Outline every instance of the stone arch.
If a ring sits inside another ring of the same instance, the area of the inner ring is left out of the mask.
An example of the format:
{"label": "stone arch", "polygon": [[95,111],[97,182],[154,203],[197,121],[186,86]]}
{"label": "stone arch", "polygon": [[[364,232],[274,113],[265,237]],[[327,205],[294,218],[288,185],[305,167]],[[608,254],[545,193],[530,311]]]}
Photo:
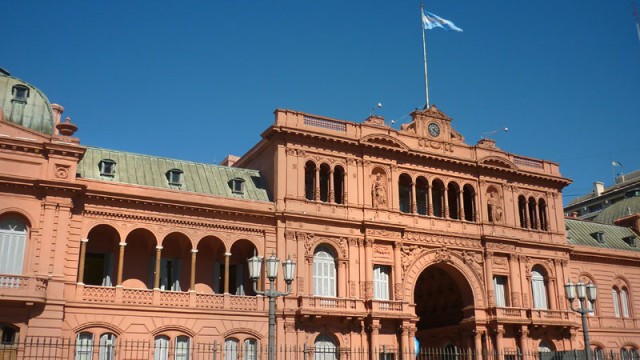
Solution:
{"label": "stone arch", "polygon": [[197,333],[190,328],[181,325],[177,325],[171,324],[173,325],[167,325],[161,326],[151,331],[150,335],[153,339],[156,336],[165,334],[169,332],[176,332],[181,333],[187,335],[193,339]]}
{"label": "stone arch", "polygon": [[83,331],[96,329],[97,328],[104,329],[113,332],[117,337],[121,336],[125,331],[120,328],[112,323],[97,321],[95,322],[91,322],[76,326],[72,330],[74,334],[76,334]]}
{"label": "stone arch", "polygon": [[35,222],[32,216],[28,213],[23,210],[23,209],[11,207],[12,208],[7,208],[0,210],[0,218],[2,218],[6,216],[10,216],[14,215],[18,217],[20,217],[24,220],[29,232],[31,232],[32,227],[33,229],[33,224],[35,224]]}
{"label": "stone arch", "polygon": [[264,334],[261,333],[253,329],[242,327],[240,328],[236,328],[228,330],[221,334],[221,337],[224,339],[240,334],[248,335],[252,336],[261,341],[265,338]]}
{"label": "stone arch", "polygon": [[433,265],[442,264],[450,267],[454,269],[459,273],[454,276],[462,276],[462,280],[467,282],[471,291],[475,308],[481,308],[486,307],[487,301],[484,292],[484,283],[480,273],[475,269],[466,264],[461,255],[445,248],[428,251],[415,260],[406,271],[404,276],[405,280],[404,295],[404,299],[412,299],[416,284],[419,276],[426,268]]}

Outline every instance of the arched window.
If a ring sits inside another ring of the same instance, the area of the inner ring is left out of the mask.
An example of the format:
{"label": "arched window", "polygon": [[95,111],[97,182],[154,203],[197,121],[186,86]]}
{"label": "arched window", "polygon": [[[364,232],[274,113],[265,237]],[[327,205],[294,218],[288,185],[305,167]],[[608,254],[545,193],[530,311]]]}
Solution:
{"label": "arched window", "polygon": [[316,337],[314,344],[314,360],[337,360],[338,358],[337,346],[336,342],[332,336],[326,333],[322,333]]}
{"label": "arched window", "polygon": [[529,200],[528,205],[528,218],[530,221],[529,227],[532,229],[537,229],[538,227],[536,213],[536,208],[537,208],[535,199],[532,196]]}
{"label": "arched window", "polygon": [[27,226],[21,219],[16,216],[9,216],[0,220],[0,274],[11,274],[18,275],[22,274],[27,235]]}
{"label": "arched window", "polygon": [[178,336],[175,340],[175,353],[174,360],[188,360],[190,352],[190,338],[186,336]]}
{"label": "arched window", "polygon": [[401,174],[399,178],[398,184],[399,200],[399,207],[401,212],[406,213],[411,213],[411,206],[412,198],[411,185],[412,181],[410,176],[406,174]]}
{"label": "arched window", "polygon": [[541,230],[548,231],[547,214],[547,208],[546,203],[544,199],[540,199],[538,205],[539,220],[540,228]]}
{"label": "arched window", "polygon": [[614,286],[612,289],[612,297],[615,317],[619,317],[628,318],[630,317],[630,307],[629,296],[628,291],[626,287],[622,287]]}
{"label": "arched window", "polygon": [[463,196],[464,216],[464,220],[472,222],[476,222],[476,213],[475,209],[476,207],[475,200],[475,189],[470,185],[468,184],[463,187]]}
{"label": "arched window", "polygon": [[75,360],[91,360],[93,355],[93,334],[88,332],[82,332],[77,335],[76,343]]}
{"label": "arched window", "polygon": [[555,357],[553,357],[554,348],[552,344],[544,340],[539,343],[538,348],[539,356],[541,360],[551,360]]}
{"label": "arched window", "polygon": [[459,186],[455,182],[450,182],[448,186],[447,194],[448,200],[447,198],[449,209],[449,218],[454,219],[460,219],[460,195],[459,197],[460,190]]}
{"label": "arched window", "polygon": [[99,341],[99,360],[113,360],[115,355],[116,339],[117,339],[115,335],[111,333],[105,333],[100,336]]}
{"label": "arched window", "polygon": [[420,215],[428,215],[428,190],[429,188],[427,180],[423,177],[418,177],[416,183],[416,201],[417,213]]}
{"label": "arched window", "polygon": [[434,180],[432,184],[432,197],[433,215],[437,217],[444,217],[444,184],[439,180]]}
{"label": "arched window", "polygon": [[225,340],[223,352],[224,354],[224,360],[237,360],[238,356],[238,340],[234,338],[230,338]]}
{"label": "arched window", "polygon": [[336,266],[334,257],[329,249],[324,246],[319,246],[316,250],[314,255],[313,290],[314,296],[335,297],[336,295]]}
{"label": "arched window", "polygon": [[615,317],[619,318],[621,315],[620,306],[619,293],[617,287],[613,287],[612,290],[612,300],[614,308],[614,311]]}
{"label": "arched window", "polygon": [[315,200],[315,186],[316,168],[315,164],[311,161],[307,161],[305,165],[305,198],[308,200]]}
{"label": "arched window", "polygon": [[330,173],[330,167],[326,164],[322,164],[320,167],[320,171],[319,175],[320,179],[320,201],[325,202],[329,202],[329,195]]}
{"label": "arched window", "polygon": [[623,287],[620,291],[620,300],[622,312],[622,316],[625,318],[629,318],[630,316],[629,303],[629,298],[628,294],[627,289]]}
{"label": "arched window", "polygon": [[258,347],[257,340],[252,338],[248,338],[250,339],[245,339],[243,345],[243,360],[257,360],[258,358]]}
{"label": "arched window", "polygon": [[169,337],[162,335],[155,337],[154,342],[154,360],[167,360],[169,353],[169,347],[170,341]]}
{"label": "arched window", "polygon": [[527,228],[527,204],[526,200],[524,196],[519,196],[518,199],[518,209],[519,214],[520,226],[522,228]]}
{"label": "arched window", "polygon": [[544,274],[544,270],[539,267],[535,267],[531,273],[531,281],[532,291],[533,305],[534,309],[548,309],[548,302],[546,284],[546,279]]}
{"label": "arched window", "polygon": [[603,348],[599,347],[595,347],[594,352],[594,359],[597,360],[605,360],[605,356]]}
{"label": "arched window", "polygon": [[345,175],[344,169],[340,166],[336,166],[334,170],[333,180],[334,184],[334,199],[335,203],[340,204],[344,204],[344,173]]}

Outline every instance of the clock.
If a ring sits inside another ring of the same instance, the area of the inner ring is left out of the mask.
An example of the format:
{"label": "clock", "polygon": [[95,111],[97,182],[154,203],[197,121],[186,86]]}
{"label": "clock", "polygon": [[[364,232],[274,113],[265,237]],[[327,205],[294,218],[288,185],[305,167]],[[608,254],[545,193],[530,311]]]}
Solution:
{"label": "clock", "polygon": [[430,135],[434,137],[438,137],[440,133],[440,128],[438,124],[436,123],[430,123],[428,126],[428,131]]}

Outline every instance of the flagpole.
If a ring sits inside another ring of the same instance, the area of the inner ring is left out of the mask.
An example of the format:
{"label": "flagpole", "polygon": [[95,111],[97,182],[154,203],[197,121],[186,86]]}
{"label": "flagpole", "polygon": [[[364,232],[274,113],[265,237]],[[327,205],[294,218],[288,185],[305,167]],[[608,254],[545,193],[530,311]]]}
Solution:
{"label": "flagpole", "polygon": [[425,88],[426,108],[427,110],[430,106],[429,100],[428,83],[427,60],[426,50],[425,27],[424,21],[422,19],[424,12],[423,4],[420,5],[421,12],[420,17],[421,15],[421,24],[422,34],[423,48],[424,70]]}

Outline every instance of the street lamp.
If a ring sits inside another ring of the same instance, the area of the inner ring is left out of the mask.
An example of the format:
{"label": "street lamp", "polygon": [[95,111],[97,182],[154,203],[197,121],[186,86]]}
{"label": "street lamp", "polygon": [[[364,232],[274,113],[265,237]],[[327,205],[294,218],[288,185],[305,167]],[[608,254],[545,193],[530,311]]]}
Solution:
{"label": "street lamp", "polygon": [[263,259],[255,255],[248,259],[249,275],[253,283],[253,289],[257,294],[269,297],[269,317],[268,340],[268,360],[275,360],[275,326],[276,304],[276,298],[289,295],[291,292],[291,284],[294,278],[296,263],[289,258],[283,262],[284,279],[287,285],[287,292],[283,293],[275,289],[275,282],[278,271],[278,266],[280,261],[273,253],[266,261],[267,276],[270,286],[268,290],[262,291],[257,291],[257,282],[260,276]]}
{"label": "street lamp", "polygon": [[[587,305],[586,300],[590,302],[592,309],[596,300],[597,293],[596,288],[592,283],[586,284],[586,285],[579,280],[577,284],[573,284],[569,278],[569,281],[564,285],[566,296],[570,304],[571,310],[580,314],[582,319],[583,334],[584,336],[585,353],[587,360],[591,360],[590,351],[591,353],[588,328],[587,315],[591,311]],[[574,308],[573,302],[576,297],[578,298],[580,305],[579,309]]]}

